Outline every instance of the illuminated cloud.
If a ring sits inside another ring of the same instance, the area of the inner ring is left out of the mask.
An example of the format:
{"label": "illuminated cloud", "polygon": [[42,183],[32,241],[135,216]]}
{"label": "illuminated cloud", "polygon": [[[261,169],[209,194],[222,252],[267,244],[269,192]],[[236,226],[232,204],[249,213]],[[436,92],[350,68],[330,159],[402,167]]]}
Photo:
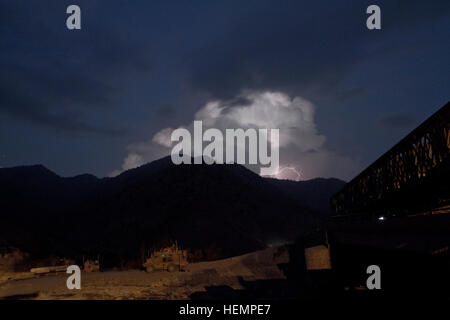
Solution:
{"label": "illuminated cloud", "polygon": [[152,142],[156,143],[164,147],[170,148],[171,146],[172,148],[171,134],[173,130],[172,128],[165,128],[154,135],[152,139]]}
{"label": "illuminated cloud", "polygon": [[[314,119],[316,107],[313,103],[301,97],[292,98],[283,92],[262,91],[245,91],[230,101],[215,100],[207,102],[194,116],[194,120],[202,120],[204,131],[208,128],[216,128],[225,132],[225,129],[249,128],[262,129],[279,129],[280,135],[279,145],[280,151],[280,170],[275,177],[283,179],[302,180],[317,177],[329,177],[334,176],[339,178],[348,179],[357,173],[360,168],[358,161],[336,154],[326,149],[325,145],[326,137],[318,132]],[[133,144],[128,147],[129,153],[122,164],[122,171],[170,154],[172,144],[170,138],[173,128],[164,128],[155,134],[150,141]],[[184,128],[192,131],[192,123],[191,123]],[[254,167],[250,169],[257,171]]]}

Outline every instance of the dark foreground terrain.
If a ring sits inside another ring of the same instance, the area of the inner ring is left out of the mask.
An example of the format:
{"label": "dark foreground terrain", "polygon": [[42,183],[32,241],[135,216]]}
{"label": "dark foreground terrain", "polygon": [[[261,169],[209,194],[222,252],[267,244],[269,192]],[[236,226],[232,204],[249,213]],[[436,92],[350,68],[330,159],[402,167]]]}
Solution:
{"label": "dark foreground terrain", "polygon": [[[241,165],[173,165],[169,156],[135,169],[129,170],[116,177],[99,179],[91,175],[82,175],[70,178],[62,178],[42,166],[17,167],[0,169],[0,250],[6,251],[16,248],[30,254],[31,259],[46,259],[50,257],[69,258],[79,262],[84,258],[100,258],[103,267],[139,267],[144,257],[153,249],[167,245],[175,241],[194,255],[195,261],[211,260],[239,255],[264,248],[273,243],[283,243],[320,225],[329,213],[322,203],[328,203],[329,197],[343,186],[344,182],[334,179],[317,179],[304,182],[275,181],[261,177]],[[30,261],[31,266],[37,261]]]}
{"label": "dark foreground terrain", "polygon": [[[148,273],[139,270],[119,271],[112,271],[93,273],[82,273],[81,290],[68,290],[66,286],[67,275],[65,274],[36,277],[22,273],[15,276],[23,279],[0,281],[0,299],[49,299],[53,300],[64,299],[145,299],[200,299],[217,298],[217,294],[226,297],[227,293],[236,295],[242,290],[247,290],[249,284],[261,281],[285,281],[285,277],[279,266],[288,262],[288,254],[286,248],[272,248],[236,257],[215,261],[189,264],[185,272],[170,273],[163,271]],[[286,292],[286,282],[276,292],[270,291],[258,291],[258,295],[278,295]]]}

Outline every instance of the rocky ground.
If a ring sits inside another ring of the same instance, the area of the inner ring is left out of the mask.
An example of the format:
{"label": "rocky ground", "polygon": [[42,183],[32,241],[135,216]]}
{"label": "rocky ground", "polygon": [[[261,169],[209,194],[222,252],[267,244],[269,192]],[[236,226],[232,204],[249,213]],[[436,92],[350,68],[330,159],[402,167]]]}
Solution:
{"label": "rocky ground", "polygon": [[74,299],[78,300],[91,299],[176,299],[215,298],[227,295],[247,292],[252,284],[267,280],[276,282],[283,281],[284,276],[279,266],[288,262],[288,254],[284,247],[277,247],[259,251],[236,257],[221,260],[191,264],[187,267],[185,272],[170,273],[161,271],[150,273],[138,270],[100,272],[96,273],[82,273],[81,290],[69,290],[66,286],[67,274],[50,275],[37,277],[29,273],[4,274],[0,276],[0,299],[30,299],[45,300]]}

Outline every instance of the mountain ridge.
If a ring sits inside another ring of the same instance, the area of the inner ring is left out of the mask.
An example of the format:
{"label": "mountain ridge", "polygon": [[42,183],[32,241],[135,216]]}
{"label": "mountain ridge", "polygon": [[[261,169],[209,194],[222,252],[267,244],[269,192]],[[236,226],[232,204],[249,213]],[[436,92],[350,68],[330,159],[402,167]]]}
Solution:
{"label": "mountain ridge", "polygon": [[97,253],[123,259],[137,256],[142,248],[148,248],[175,240],[187,248],[214,251],[216,257],[225,257],[240,254],[263,248],[273,239],[291,240],[319,224],[321,217],[312,206],[304,205],[284,190],[287,184],[282,182],[278,185],[239,165],[175,165],[166,157],[127,171],[113,178],[99,178],[87,174],[70,177],[61,177],[41,165],[0,169],[0,193],[6,196],[0,201],[2,226],[7,226],[0,235],[0,245],[14,246],[37,255],[55,254],[61,256],[73,256]]}

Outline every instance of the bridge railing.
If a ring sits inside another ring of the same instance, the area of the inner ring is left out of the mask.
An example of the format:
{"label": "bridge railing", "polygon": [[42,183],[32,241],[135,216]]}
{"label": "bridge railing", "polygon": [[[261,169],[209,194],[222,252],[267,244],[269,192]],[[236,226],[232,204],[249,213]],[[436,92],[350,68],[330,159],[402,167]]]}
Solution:
{"label": "bridge railing", "polygon": [[346,185],[343,189],[330,199],[334,214],[338,216],[393,212],[404,213],[408,214],[435,206],[439,206],[450,199],[449,183],[450,143],[450,103],[449,102],[419,126]]}

